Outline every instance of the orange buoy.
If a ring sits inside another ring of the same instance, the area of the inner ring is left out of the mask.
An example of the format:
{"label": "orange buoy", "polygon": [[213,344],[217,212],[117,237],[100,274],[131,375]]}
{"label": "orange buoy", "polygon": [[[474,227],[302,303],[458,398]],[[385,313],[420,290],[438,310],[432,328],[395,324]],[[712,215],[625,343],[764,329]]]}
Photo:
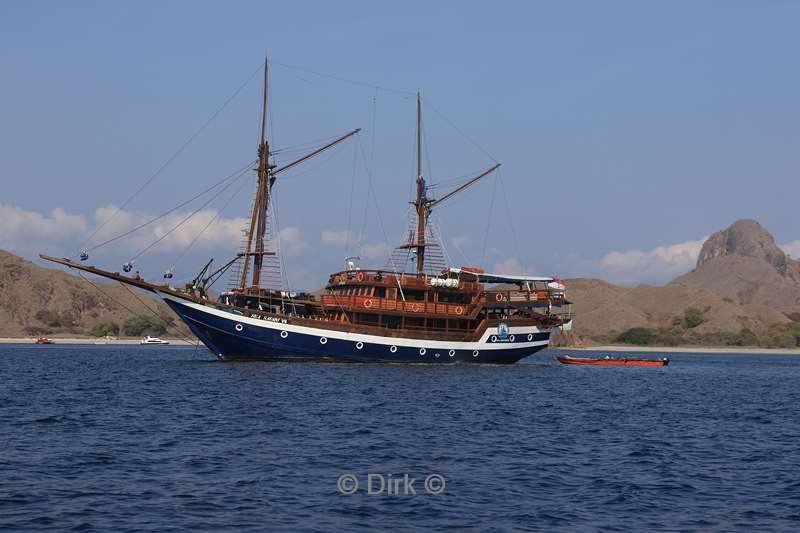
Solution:
{"label": "orange buoy", "polygon": [[366,299],[363,303],[364,307],[369,309],[370,308],[371,308],[373,303],[371,299]]}
{"label": "orange buoy", "polygon": [[364,275],[362,272],[358,272],[356,276],[356,280],[359,282],[363,282],[364,280]]}
{"label": "orange buoy", "polygon": [[459,306],[455,308],[455,313],[459,315],[461,315],[463,312],[463,307]]}

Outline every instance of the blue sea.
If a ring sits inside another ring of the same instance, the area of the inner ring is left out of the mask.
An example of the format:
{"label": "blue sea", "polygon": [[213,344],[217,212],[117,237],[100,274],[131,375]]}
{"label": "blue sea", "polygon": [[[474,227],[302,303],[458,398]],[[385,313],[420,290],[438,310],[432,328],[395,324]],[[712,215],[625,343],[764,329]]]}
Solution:
{"label": "blue sea", "polygon": [[218,363],[207,350],[185,347],[0,345],[0,529],[26,531],[373,531],[377,530],[558,531],[788,531],[800,527],[800,357],[786,355],[670,354],[671,366],[660,368],[559,366],[546,351],[512,366],[459,366],[249,363]]}

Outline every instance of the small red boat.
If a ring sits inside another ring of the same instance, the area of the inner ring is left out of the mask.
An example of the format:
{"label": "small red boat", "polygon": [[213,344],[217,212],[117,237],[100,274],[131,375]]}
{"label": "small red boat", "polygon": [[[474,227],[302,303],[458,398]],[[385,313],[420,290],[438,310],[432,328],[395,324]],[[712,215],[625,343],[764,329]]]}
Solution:
{"label": "small red boat", "polygon": [[603,358],[579,358],[568,356],[557,356],[554,358],[562,364],[583,365],[606,366],[667,366],[669,362],[669,358],[665,357],[657,359],[641,359],[619,358],[607,356]]}
{"label": "small red boat", "polygon": [[54,341],[46,337],[39,337],[35,342],[35,344],[39,345],[50,344],[54,344]]}

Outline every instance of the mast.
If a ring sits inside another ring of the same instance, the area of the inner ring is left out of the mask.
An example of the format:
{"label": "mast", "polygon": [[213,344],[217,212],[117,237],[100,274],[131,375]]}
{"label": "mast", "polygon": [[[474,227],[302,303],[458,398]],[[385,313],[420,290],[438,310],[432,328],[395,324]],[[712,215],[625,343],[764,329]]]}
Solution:
{"label": "mast", "polygon": [[[247,282],[249,259],[253,256],[252,287],[259,288],[264,255],[275,255],[271,252],[265,251],[265,241],[271,182],[271,168],[269,164],[269,146],[267,138],[268,96],[268,61],[265,56],[264,67],[264,82],[260,137],[258,148],[258,166],[257,170],[258,182],[247,238],[247,244],[245,252],[241,254],[244,258],[239,288],[244,289]],[[254,245],[256,251],[251,251]]]}
{"label": "mast", "polygon": [[417,197],[415,203],[418,221],[417,234],[417,263],[416,267],[418,276],[424,276],[425,234],[427,209],[426,194],[426,187],[424,179],[422,175],[421,133],[421,104],[420,93],[417,91],[416,122],[416,146],[417,150],[416,157],[417,163],[416,167]]}
{"label": "mast", "polygon": [[264,68],[264,82],[260,136],[258,148],[258,162],[257,173],[258,183],[247,233],[245,250],[238,255],[243,258],[242,268],[238,282],[238,287],[243,290],[247,285],[251,257],[253,258],[252,265],[252,287],[256,289],[260,288],[262,268],[265,256],[274,256],[275,253],[267,250],[266,243],[268,235],[268,215],[271,198],[271,189],[278,174],[290,169],[303,162],[325,151],[358,133],[360,129],[356,129],[338,137],[332,141],[290,162],[279,167],[270,163],[270,150],[267,136],[268,124],[268,61],[265,57]]}

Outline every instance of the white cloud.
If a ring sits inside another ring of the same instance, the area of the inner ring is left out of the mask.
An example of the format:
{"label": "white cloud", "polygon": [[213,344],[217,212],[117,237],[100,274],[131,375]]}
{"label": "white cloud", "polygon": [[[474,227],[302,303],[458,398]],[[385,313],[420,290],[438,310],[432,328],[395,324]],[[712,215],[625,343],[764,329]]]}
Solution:
{"label": "white cloud", "polygon": [[386,243],[378,243],[374,244],[367,244],[361,247],[360,255],[366,259],[383,259],[387,258],[391,251],[391,249]]}
{"label": "white cloud", "polygon": [[459,235],[461,236],[456,236],[450,239],[450,241],[455,247],[459,248],[463,247],[472,243],[472,239],[467,236]]}
{"label": "white cloud", "polygon": [[535,273],[533,269],[523,266],[517,258],[510,257],[502,261],[497,262],[492,265],[491,273],[507,275],[534,275]]}
{"label": "white cloud", "polygon": [[800,240],[794,241],[790,243],[779,245],[779,246],[785,253],[789,254],[792,258],[796,259],[800,259]]}
{"label": "white cloud", "polygon": [[677,276],[685,273],[694,268],[700,251],[706,238],[665,246],[660,246],[648,251],[633,250],[627,251],[613,251],[602,257],[596,264],[602,278],[613,283],[625,285],[633,285],[645,282],[666,282]]}
{"label": "white cloud", "polygon": [[303,232],[297,227],[290,226],[280,230],[279,235],[281,251],[281,254],[287,257],[294,257],[302,255],[309,251],[311,247],[303,239]]}
{"label": "white cloud", "polygon": [[351,232],[346,230],[337,231],[331,230],[325,230],[321,232],[321,241],[324,245],[333,246],[346,246],[355,243],[355,240]]}
{"label": "white cloud", "polygon": [[85,218],[81,215],[68,214],[61,208],[52,209],[49,216],[10,205],[0,204],[0,247],[13,251],[21,247],[26,248],[36,242],[61,240],[85,232],[88,226]]}
{"label": "white cloud", "polygon": [[[141,212],[118,211],[115,206],[105,206],[97,209],[90,223],[82,214],[71,214],[60,208],[53,209],[48,216],[10,205],[0,205],[0,246],[13,252],[26,254],[57,249],[61,252],[76,252],[81,243],[98,227],[97,233],[87,245],[89,249],[152,219],[155,215]],[[151,251],[161,253],[181,251],[197,238],[192,247],[197,250],[238,246],[242,239],[245,219],[220,217],[216,209],[205,209],[190,217],[190,212],[174,212],[146,226],[119,240],[108,244],[108,248],[117,250],[124,249],[126,254],[133,254],[158,240]]]}

